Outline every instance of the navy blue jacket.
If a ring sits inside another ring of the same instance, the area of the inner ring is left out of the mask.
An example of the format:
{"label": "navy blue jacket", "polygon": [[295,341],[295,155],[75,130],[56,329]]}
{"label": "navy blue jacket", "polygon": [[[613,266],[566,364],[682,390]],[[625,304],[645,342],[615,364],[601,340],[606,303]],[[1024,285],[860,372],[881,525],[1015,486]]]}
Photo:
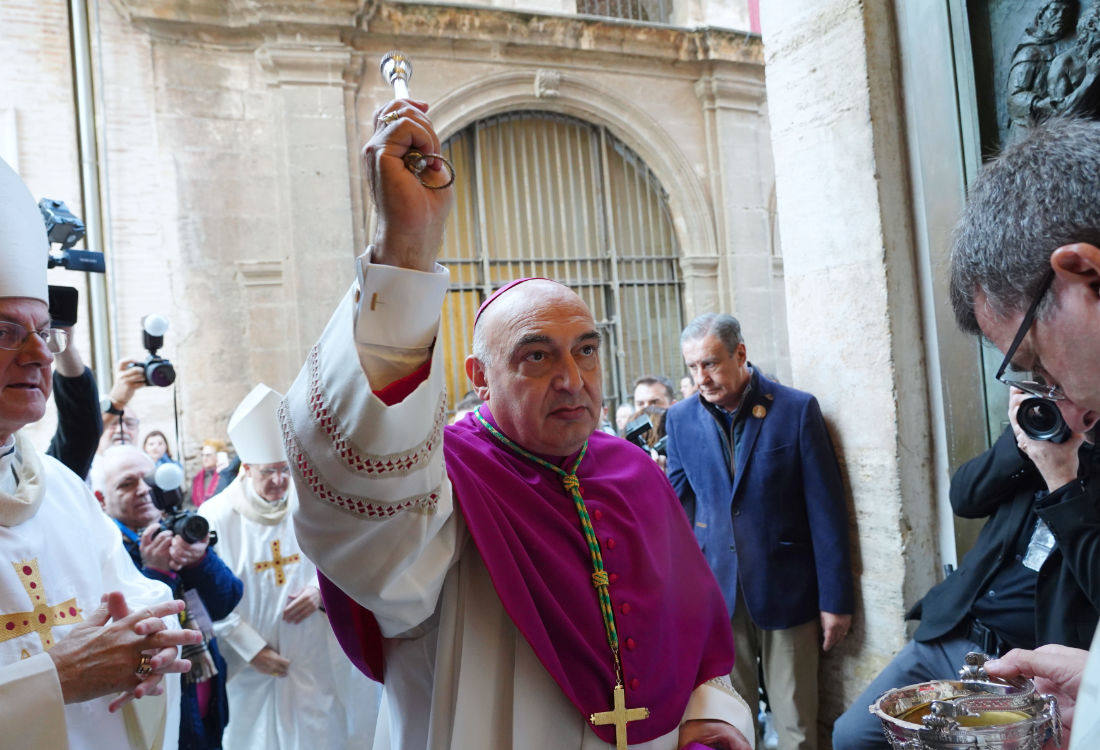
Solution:
{"label": "navy blue jacket", "polygon": [[738,414],[745,421],[734,471],[730,468],[727,428],[697,394],[672,406],[666,414],[668,476],[687,512],[699,544],[720,585],[732,615],[739,583],[751,620],[764,630],[789,628],[816,619],[822,610],[837,614],[853,613],[853,590],[848,537],[848,516],[839,468],[818,403],[812,395],[767,380],[754,369],[749,388]]}
{"label": "navy blue jacket", "polygon": [[[138,535],[116,520],[124,539],[124,545],[136,567],[145,577],[164,582],[178,598],[184,589],[195,589],[213,620],[224,619],[236,606],[243,595],[243,584],[224,563],[212,548],[208,548],[206,554],[198,564],[181,570],[177,575],[142,566]],[[207,643],[209,653],[219,673],[211,679],[211,695],[206,717],[200,715],[196,686],[181,677],[182,696],[180,717],[179,750],[219,750],[224,729],[230,718],[226,688],[227,665],[218,648],[216,638]]]}

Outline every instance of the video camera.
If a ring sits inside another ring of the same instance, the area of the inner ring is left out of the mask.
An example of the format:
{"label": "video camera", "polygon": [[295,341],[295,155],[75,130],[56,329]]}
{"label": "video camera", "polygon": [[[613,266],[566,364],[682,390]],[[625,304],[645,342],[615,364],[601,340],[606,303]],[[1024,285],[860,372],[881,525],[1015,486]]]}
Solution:
{"label": "video camera", "polygon": [[165,463],[156,468],[151,483],[153,504],[165,515],[160,522],[160,528],[179,536],[189,543],[193,543],[206,539],[208,532],[210,536],[209,546],[214,546],[217,541],[216,531],[211,531],[207,519],[199,515],[193,510],[182,508],[183,496],[180,489],[183,479],[183,471],[177,464]]}
{"label": "video camera", "polygon": [[[70,211],[63,201],[43,197],[38,206],[43,218],[49,243],[61,245],[58,250],[50,249],[47,262],[47,268],[61,267],[70,270],[104,274],[106,269],[103,252],[71,249],[75,244],[85,237],[86,229],[84,223]],[[78,290],[72,287],[49,285],[49,312],[52,324],[57,327],[72,327],[78,320]]]}
{"label": "video camera", "polygon": [[667,455],[667,444],[668,436],[664,435],[655,442],[652,447],[647,443],[647,438],[653,428],[649,415],[643,414],[628,423],[624,429],[624,438],[647,452],[651,450],[662,456]]}
{"label": "video camera", "polygon": [[168,359],[157,355],[157,351],[163,346],[163,337],[169,326],[169,322],[164,316],[154,314],[145,316],[142,320],[143,334],[143,345],[149,354],[143,363],[133,363],[130,367],[139,367],[143,369],[145,383],[150,386],[167,387],[175,381],[176,373],[172,364]]}

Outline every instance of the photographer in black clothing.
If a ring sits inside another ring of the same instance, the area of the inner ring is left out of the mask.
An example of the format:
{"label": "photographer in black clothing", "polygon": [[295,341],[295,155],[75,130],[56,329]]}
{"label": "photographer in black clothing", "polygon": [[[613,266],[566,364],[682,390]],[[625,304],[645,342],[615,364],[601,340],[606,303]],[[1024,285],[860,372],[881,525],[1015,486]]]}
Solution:
{"label": "photographer in black clothing", "polygon": [[834,724],[834,749],[888,748],[879,720],[866,710],[885,691],[928,680],[953,678],[967,651],[980,651],[996,657],[1013,648],[1031,649],[1050,643],[1087,649],[1100,616],[1100,577],[1094,574],[1100,542],[1100,507],[1089,493],[1049,494],[1077,479],[1088,484],[1100,480],[1100,449],[1075,432],[1062,444],[1032,439],[1020,429],[1015,415],[1026,394],[1013,389],[1009,407],[1010,424],[992,448],[961,466],[951,480],[950,499],[954,513],[965,518],[990,517],[957,570],[928,592],[905,617],[922,621],[913,638]]}
{"label": "photographer in black clothing", "polygon": [[96,451],[103,429],[103,422],[97,383],[92,371],[86,367],[72,338],[71,328],[65,328],[69,335],[70,344],[65,350],[55,356],[52,378],[54,399],[57,410],[57,428],[46,453],[63,463],[82,479],[86,478]]}

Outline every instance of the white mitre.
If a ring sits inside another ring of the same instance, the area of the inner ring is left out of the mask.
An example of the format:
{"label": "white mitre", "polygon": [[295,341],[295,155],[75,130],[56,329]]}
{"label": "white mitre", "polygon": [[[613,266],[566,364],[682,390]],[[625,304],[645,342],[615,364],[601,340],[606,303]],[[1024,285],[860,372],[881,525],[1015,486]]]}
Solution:
{"label": "white mitre", "polygon": [[46,274],[49,246],[43,218],[30,192],[22,180],[4,160],[0,158],[0,270],[0,298],[11,297],[23,297],[39,299],[48,304],[48,289]]}
{"label": "white mitre", "polygon": [[263,384],[258,384],[238,405],[229,421],[227,431],[241,461],[246,464],[264,464],[277,463],[286,461],[281,429],[275,413],[283,395]]}

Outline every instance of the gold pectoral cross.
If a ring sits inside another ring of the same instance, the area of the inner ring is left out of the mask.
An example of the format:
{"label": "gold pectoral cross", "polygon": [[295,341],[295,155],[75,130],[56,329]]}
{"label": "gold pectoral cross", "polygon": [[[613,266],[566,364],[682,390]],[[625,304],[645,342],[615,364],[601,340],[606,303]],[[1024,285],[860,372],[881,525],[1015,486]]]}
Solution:
{"label": "gold pectoral cross", "polygon": [[624,687],[620,684],[616,684],[613,693],[613,710],[592,714],[589,721],[596,726],[614,724],[616,732],[616,750],[627,750],[627,724],[632,721],[637,721],[648,718],[650,713],[646,707],[627,709],[625,705],[625,698]]}

